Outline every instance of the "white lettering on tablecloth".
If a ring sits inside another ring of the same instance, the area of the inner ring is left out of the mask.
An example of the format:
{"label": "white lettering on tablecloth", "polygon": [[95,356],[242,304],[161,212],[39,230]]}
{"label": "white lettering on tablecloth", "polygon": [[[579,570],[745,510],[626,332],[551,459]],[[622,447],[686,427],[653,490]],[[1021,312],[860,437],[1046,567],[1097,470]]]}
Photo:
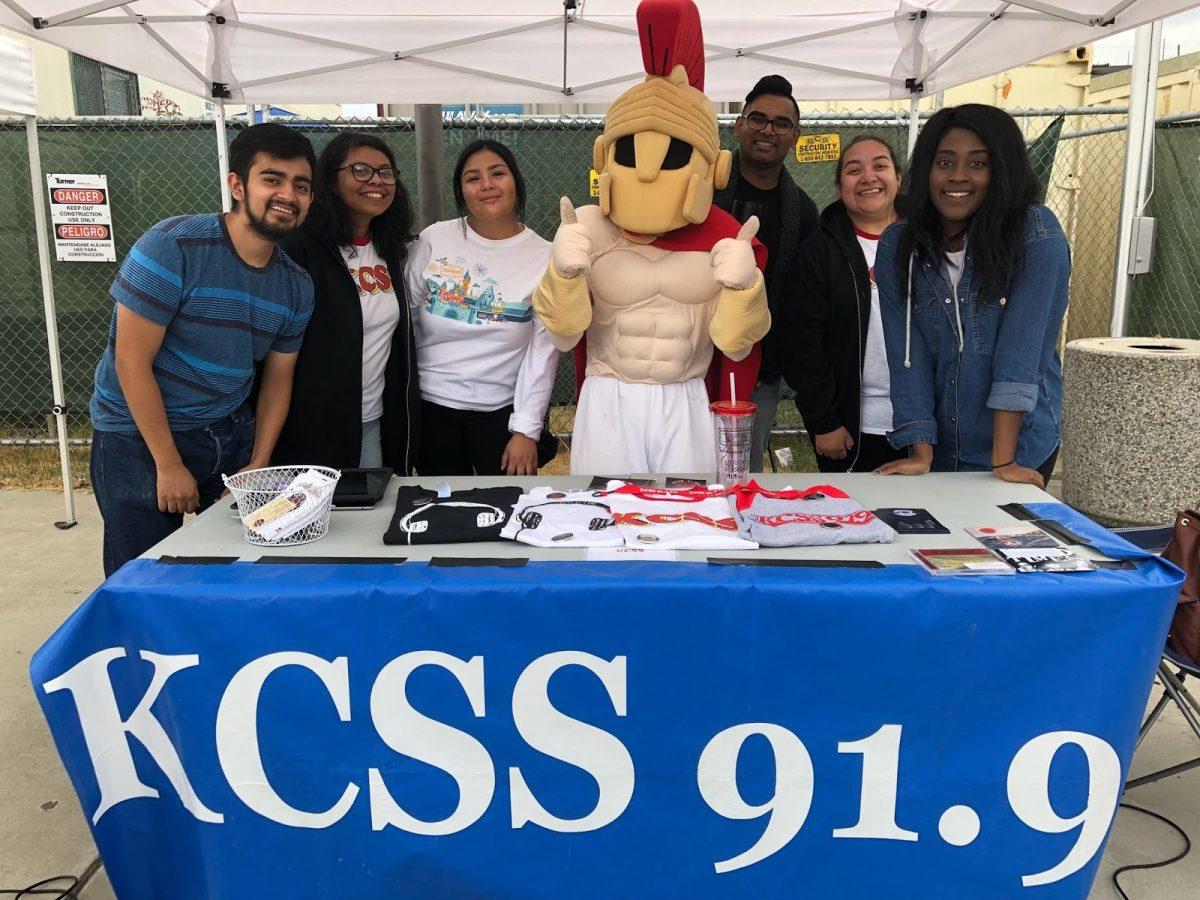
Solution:
{"label": "white lettering on tablecloth", "polygon": [[[440,651],[408,652],[383,666],[369,695],[371,720],[383,742],[396,754],[440,768],[456,781],[459,802],[449,816],[434,822],[412,816],[390,792],[380,768],[367,769],[372,829],[392,827],[423,836],[450,835],[470,827],[488,811],[495,792],[495,766],[489,750],[474,736],[415,710],[406,695],[409,676],[424,665],[442,669],[458,682],[476,719],[486,716],[483,656],[463,660]],[[589,773],[600,790],[592,811],[579,818],[560,818],[540,804],[518,766],[509,767],[511,828],[533,824],[555,832],[578,833],[602,829],[619,819],[630,804],[635,786],[635,763],[624,743],[615,734],[562,713],[549,699],[549,681],[564,667],[579,666],[599,679],[617,717],[627,717],[627,658],[621,654],[608,660],[580,651],[559,651],[534,659],[517,678],[512,695],[512,723],[532,749]],[[175,791],[183,808],[202,823],[221,824],[226,818],[200,801],[167,730],[151,711],[172,676],[201,664],[197,654],[167,655],[141,650],[137,656],[153,667],[149,683],[130,715],[122,717],[109,665],[128,656],[123,647],[97,651],[40,687],[48,694],[67,690],[74,704],[99,791],[93,825],[124,800],[161,796],[138,776],[130,739],[141,745]],[[728,726],[704,745],[696,765],[696,787],[710,810],[727,819],[745,820],[768,816],[760,837],[746,850],[712,864],[717,875],[752,866],[783,850],[806,824],[816,785],[812,759],[801,737],[779,724],[755,722]],[[1015,754],[1007,772],[1007,798],[1013,814],[1030,829],[1049,835],[1079,829],[1069,853],[1049,869],[1019,877],[1024,888],[1059,882],[1087,866],[1102,846],[1115,814],[1121,788],[1121,762],[1111,744],[1092,734],[1062,730],[1031,737]],[[234,674],[222,694],[215,719],[218,765],[236,796],[255,814],[284,826],[325,829],[345,818],[361,791],[353,781],[346,784],[339,800],[325,811],[311,812],[290,805],[270,782],[261,754],[258,725],[260,698],[268,678],[285,667],[299,667],[318,677],[342,723],[351,721],[351,687],[347,657],[328,660],[304,652],[284,651],[253,659]],[[832,831],[832,837],[917,842],[920,835],[897,824],[903,725],[888,722],[866,737],[837,743],[837,753],[862,755],[858,820]],[[738,759],[748,738],[766,738],[773,760],[776,787],[770,798],[754,805],[743,798],[737,782]],[[1078,812],[1062,815],[1060,802],[1050,803],[1050,771],[1060,749],[1081,749],[1087,769],[1087,793]],[[945,809],[937,826],[943,841],[963,847],[980,836],[979,815],[966,805]]]}

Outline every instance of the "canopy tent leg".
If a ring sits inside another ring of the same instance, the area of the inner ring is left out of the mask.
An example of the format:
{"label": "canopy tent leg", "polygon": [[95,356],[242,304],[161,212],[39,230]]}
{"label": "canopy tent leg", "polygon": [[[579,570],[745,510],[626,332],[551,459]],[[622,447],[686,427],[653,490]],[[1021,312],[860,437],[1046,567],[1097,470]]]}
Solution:
{"label": "canopy tent leg", "polygon": [[1153,148],[1162,21],[1158,20],[1136,30],[1131,75],[1126,145],[1110,325],[1111,337],[1125,336],[1134,276],[1129,273],[1134,221],[1144,210],[1150,189],[1149,174]]}
{"label": "canopy tent leg", "polygon": [[915,95],[910,99],[908,122],[908,128],[907,151],[908,158],[911,159],[916,142],[920,127],[919,104],[919,97]]}
{"label": "canopy tent leg", "polygon": [[417,167],[418,220],[420,229],[441,220],[443,213],[443,192],[444,172],[442,111],[440,105],[420,104],[415,107],[415,135]]}
{"label": "canopy tent leg", "polygon": [[57,324],[57,317],[49,250],[44,178],[41,165],[36,116],[26,116],[25,121],[41,285],[44,305],[53,399],[53,413],[56,425],[65,505],[65,519],[54,523],[56,527],[65,530],[77,524],[75,512],[71,471],[63,374]]}
{"label": "canopy tent leg", "polygon": [[226,132],[226,114],[224,100],[218,96],[214,99],[215,109],[215,138],[216,136],[222,211],[229,212],[232,208],[232,200],[228,183],[229,167],[228,146]]}

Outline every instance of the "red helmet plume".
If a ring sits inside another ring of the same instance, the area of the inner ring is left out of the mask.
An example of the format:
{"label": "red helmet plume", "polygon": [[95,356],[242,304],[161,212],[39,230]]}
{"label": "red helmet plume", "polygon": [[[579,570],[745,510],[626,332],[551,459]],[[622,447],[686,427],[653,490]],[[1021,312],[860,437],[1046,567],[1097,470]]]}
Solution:
{"label": "red helmet plume", "polygon": [[690,0],[644,0],[638,6],[636,14],[645,72],[652,75],[667,76],[676,65],[683,65],[688,75],[690,85],[700,91],[704,89],[705,60],[703,38],[698,7]]}

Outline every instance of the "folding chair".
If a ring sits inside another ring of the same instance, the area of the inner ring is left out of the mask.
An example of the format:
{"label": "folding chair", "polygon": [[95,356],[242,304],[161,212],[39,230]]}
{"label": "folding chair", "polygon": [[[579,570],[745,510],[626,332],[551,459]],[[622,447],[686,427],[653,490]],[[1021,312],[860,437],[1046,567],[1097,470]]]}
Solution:
{"label": "folding chair", "polygon": [[[1200,705],[1183,684],[1188,675],[1200,680],[1200,668],[1168,648],[1164,648],[1156,677],[1164,688],[1164,692],[1139,729],[1135,752],[1169,703],[1173,701],[1192,730],[1200,740]],[[1144,549],[1159,553],[1163,551],[1173,532],[1173,525],[1148,527],[1114,528],[1114,532]],[[1127,790],[1165,778],[1200,766],[1200,755],[1194,759],[1128,781],[1125,786]],[[1172,665],[1178,671],[1172,672]]]}
{"label": "folding chair", "polygon": [[[1164,692],[1141,726],[1135,748],[1139,746],[1169,703],[1174,702],[1193,732],[1200,740],[1200,705],[1184,685],[1184,680],[1189,675],[1200,680],[1200,668],[1166,648],[1160,661],[1157,677],[1164,687]],[[1200,756],[1190,760],[1128,781],[1125,786],[1126,790],[1195,768],[1200,767]],[[1172,672],[1172,667],[1176,667],[1178,671]]]}

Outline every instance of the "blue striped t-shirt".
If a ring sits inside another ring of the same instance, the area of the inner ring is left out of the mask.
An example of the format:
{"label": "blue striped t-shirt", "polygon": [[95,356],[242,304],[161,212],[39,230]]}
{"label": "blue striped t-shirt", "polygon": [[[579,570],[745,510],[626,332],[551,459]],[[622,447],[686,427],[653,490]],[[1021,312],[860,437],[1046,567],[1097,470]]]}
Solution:
{"label": "blue striped t-shirt", "polygon": [[[109,291],[114,301],[167,329],[153,366],[171,429],[180,431],[208,426],[235,412],[246,400],[254,380],[255,366],[270,351],[297,353],[313,308],[313,287],[309,275],[277,247],[269,263],[261,269],[248,265],[237,255],[220,213],[170,218],[148,230],[129,251]],[[94,429],[115,432],[137,432],[115,371],[116,312],[114,308],[107,347],[97,368],[90,411]]]}

